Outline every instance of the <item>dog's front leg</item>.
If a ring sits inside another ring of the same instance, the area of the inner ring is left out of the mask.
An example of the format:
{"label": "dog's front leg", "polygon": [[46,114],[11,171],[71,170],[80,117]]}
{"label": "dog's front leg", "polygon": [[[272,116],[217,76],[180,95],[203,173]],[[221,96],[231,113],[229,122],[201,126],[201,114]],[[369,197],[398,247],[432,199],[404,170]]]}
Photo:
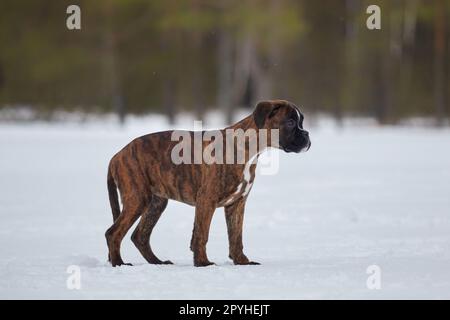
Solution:
{"label": "dog's front leg", "polygon": [[259,265],[259,263],[255,262],[249,260],[243,252],[242,234],[243,228],[243,223],[244,213],[245,207],[246,197],[242,197],[229,206],[225,206],[225,214],[227,226],[229,242],[229,257],[233,260],[234,264],[241,265]]}
{"label": "dog's front leg", "polygon": [[207,199],[199,199],[197,202],[195,212],[195,219],[194,224],[193,233],[191,241],[191,249],[194,254],[194,265],[198,267],[204,266],[208,266],[214,264],[208,260],[206,252],[206,244],[208,240],[210,226],[213,214],[216,208],[215,203]]}

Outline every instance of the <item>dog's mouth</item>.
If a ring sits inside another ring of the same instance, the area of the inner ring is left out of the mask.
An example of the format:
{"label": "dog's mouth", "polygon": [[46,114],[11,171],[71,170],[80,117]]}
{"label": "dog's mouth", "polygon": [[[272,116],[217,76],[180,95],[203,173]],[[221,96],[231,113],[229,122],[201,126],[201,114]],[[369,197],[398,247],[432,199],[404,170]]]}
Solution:
{"label": "dog's mouth", "polygon": [[301,149],[300,152],[305,152],[309,151],[309,150],[311,146],[311,142],[309,139],[308,142],[307,146]]}
{"label": "dog's mouth", "polygon": [[307,141],[306,145],[297,145],[283,146],[282,150],[288,153],[292,153],[290,152],[297,153],[306,152],[310,149],[311,145],[311,141],[309,139],[308,142]]}
{"label": "dog's mouth", "polygon": [[295,152],[297,152],[293,150],[288,147],[283,147],[283,151],[287,152],[285,153]]}

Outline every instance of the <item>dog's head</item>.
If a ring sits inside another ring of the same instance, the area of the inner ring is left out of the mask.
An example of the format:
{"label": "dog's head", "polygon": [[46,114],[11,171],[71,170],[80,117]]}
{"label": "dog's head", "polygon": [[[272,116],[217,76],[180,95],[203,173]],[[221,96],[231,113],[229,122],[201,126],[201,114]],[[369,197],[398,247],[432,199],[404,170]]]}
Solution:
{"label": "dog's head", "polygon": [[258,103],[253,113],[253,118],[258,129],[279,129],[279,148],[287,152],[294,152],[298,153],[304,151],[308,151],[311,145],[308,131],[303,129],[303,124],[304,116],[299,110],[297,106],[290,102],[283,100],[271,100],[267,101],[263,101]]}

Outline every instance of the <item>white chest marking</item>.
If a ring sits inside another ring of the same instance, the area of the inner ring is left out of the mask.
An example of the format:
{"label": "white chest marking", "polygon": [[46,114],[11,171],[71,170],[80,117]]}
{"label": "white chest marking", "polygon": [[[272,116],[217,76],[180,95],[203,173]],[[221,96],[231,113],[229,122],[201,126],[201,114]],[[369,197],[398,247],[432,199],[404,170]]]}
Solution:
{"label": "white chest marking", "polygon": [[240,193],[243,186],[243,182],[241,182],[238,186],[236,190],[225,203],[225,205],[227,205],[234,201],[235,200],[235,196],[239,194]]}
{"label": "white chest marking", "polygon": [[244,175],[244,179],[248,184],[250,181],[251,177],[250,168],[252,164],[256,163],[256,161],[259,155],[259,153],[258,153],[252,157],[245,165],[243,173]]}
{"label": "white chest marking", "polygon": [[246,186],[243,194],[242,195],[242,196],[246,196],[250,191],[252,187],[253,183],[249,182],[248,182]]}
{"label": "white chest marking", "polygon": [[[236,200],[238,195],[242,193],[240,196],[244,197],[249,193],[251,189],[253,184],[254,183],[250,181],[251,179],[251,175],[250,168],[252,164],[255,164],[257,159],[259,155],[259,152],[255,155],[245,164],[243,172],[243,177],[244,181],[239,184],[236,190],[225,203],[225,205],[227,205],[231,203],[235,200]],[[246,183],[245,188],[244,190],[244,182]]]}

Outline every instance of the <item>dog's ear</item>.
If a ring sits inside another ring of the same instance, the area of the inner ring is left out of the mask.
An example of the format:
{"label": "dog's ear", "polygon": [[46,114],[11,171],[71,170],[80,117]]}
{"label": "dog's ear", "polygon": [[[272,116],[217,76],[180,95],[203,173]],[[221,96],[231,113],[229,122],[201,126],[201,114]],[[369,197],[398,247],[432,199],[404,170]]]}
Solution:
{"label": "dog's ear", "polygon": [[264,127],[265,122],[267,118],[272,118],[280,108],[280,106],[269,101],[262,101],[257,104],[255,109],[253,113],[253,117],[256,125],[259,129]]}

